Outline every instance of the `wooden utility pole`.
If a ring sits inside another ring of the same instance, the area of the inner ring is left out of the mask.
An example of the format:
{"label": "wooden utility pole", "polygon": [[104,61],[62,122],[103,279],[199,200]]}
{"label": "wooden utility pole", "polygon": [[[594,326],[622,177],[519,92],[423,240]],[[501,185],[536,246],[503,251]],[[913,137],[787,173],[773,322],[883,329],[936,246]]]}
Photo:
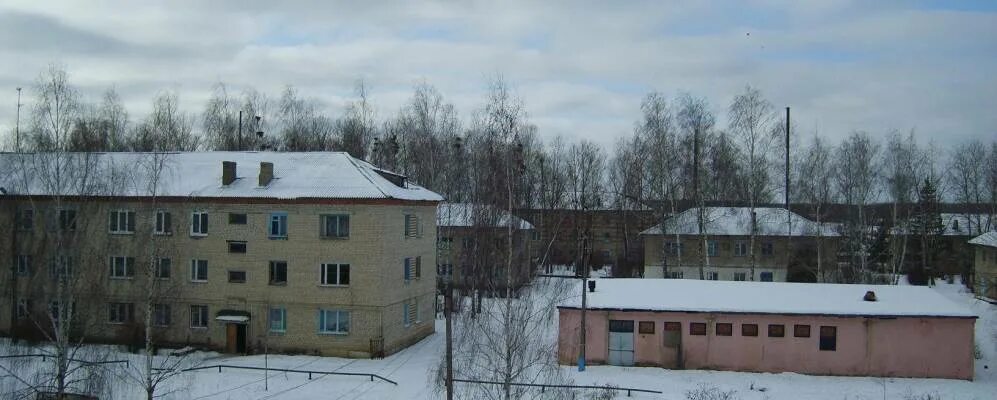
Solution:
{"label": "wooden utility pole", "polygon": [[792,256],[792,214],[790,208],[790,107],[786,107],[785,136],[785,206],[787,213],[787,238],[786,251],[787,273],[788,275]]}

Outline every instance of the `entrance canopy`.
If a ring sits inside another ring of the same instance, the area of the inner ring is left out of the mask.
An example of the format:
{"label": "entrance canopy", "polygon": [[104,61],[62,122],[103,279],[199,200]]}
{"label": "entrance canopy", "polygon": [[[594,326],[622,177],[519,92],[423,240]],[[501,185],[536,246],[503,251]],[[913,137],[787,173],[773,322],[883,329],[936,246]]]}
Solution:
{"label": "entrance canopy", "polygon": [[219,310],[216,315],[216,321],[219,321],[233,323],[245,323],[249,321],[251,315],[248,311],[236,310]]}

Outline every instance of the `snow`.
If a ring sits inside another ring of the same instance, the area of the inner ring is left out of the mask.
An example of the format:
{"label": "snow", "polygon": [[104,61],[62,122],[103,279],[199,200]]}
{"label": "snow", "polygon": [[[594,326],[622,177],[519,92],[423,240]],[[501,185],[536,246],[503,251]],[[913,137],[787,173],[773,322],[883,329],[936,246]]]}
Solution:
{"label": "snow", "polygon": [[[410,182],[404,187],[398,187],[380,175],[377,168],[344,152],[191,152],[187,153],[158,153],[166,158],[165,169],[158,191],[159,196],[195,197],[300,199],[305,198],[350,199],[387,199],[443,201],[440,195]],[[105,177],[117,176],[115,187],[104,190],[107,194],[125,196],[147,196],[151,194],[148,183],[155,153],[72,153],[61,156],[59,163],[97,165],[104,173]],[[0,163],[8,170],[27,168],[51,169],[55,155],[51,153],[29,154],[2,153]],[[23,190],[20,173],[0,178],[0,185],[15,194],[31,193],[35,195],[78,194],[69,190],[54,189],[36,179],[29,184],[30,190]],[[260,188],[258,178],[261,162],[273,162],[274,178],[269,185]],[[237,178],[231,185],[222,185],[222,161],[236,162]]]}
{"label": "snow", "polygon": [[488,205],[461,203],[445,203],[438,206],[437,215],[437,226],[444,227],[470,227],[487,223],[487,220],[494,218],[496,222],[488,226],[501,227],[507,227],[512,224],[514,228],[528,230],[535,228],[530,223],[515,216],[510,214],[505,210],[498,210],[493,207]]}
{"label": "snow", "polygon": [[997,231],[991,231],[993,232],[988,232],[974,238],[969,241],[970,244],[992,247],[997,247]]}
{"label": "snow", "polygon": [[[659,311],[757,313],[807,315],[896,316],[977,317],[971,311],[926,287],[912,286],[824,284],[803,283],[759,282],[626,278],[626,279],[598,279],[595,293],[589,293],[587,306],[591,309],[638,310]],[[562,303],[559,307],[580,308],[581,298],[572,298]],[[863,301],[864,294],[870,290],[876,292],[877,302]]]}
{"label": "snow", "polygon": [[215,321],[231,322],[238,323],[243,323],[248,322],[250,318],[245,316],[227,315],[220,315],[215,317]]}
{"label": "snow", "polygon": [[[943,283],[930,289],[979,315],[975,329],[981,358],[976,361],[975,381],[929,379],[812,376],[792,373],[757,373],[696,370],[669,370],[653,367],[588,366],[585,372],[578,372],[575,366],[562,366],[561,371],[577,385],[612,385],[662,391],[663,395],[634,393],[632,399],[685,400],[684,392],[704,384],[735,391],[738,399],[745,400],[841,400],[905,399],[905,394],[917,395],[935,393],[945,400],[991,400],[997,390],[997,306],[976,300],[959,284]],[[221,374],[215,369],[184,373],[170,381],[171,388],[179,391],[163,399],[250,400],[275,399],[405,399],[424,400],[444,398],[433,386],[431,375],[444,351],[444,321],[436,320],[436,333],[400,352],[379,360],[352,359],[306,356],[270,355],[267,362],[271,368],[296,368],[328,371],[376,373],[398,382],[398,386],[362,377],[316,375],[310,380],[303,374],[270,372],[264,390],[264,372],[225,369]],[[203,365],[224,365],[264,366],[264,356],[225,356],[200,352],[195,354]],[[118,389],[113,399],[145,398],[140,392]],[[140,356],[121,352],[120,356],[138,361]],[[579,398],[590,398],[596,391],[579,392]],[[556,339],[556,330],[540,333]],[[0,383],[9,383],[11,379],[0,376]],[[625,393],[618,393],[617,399],[628,398]],[[599,280],[600,286],[608,280]]]}
{"label": "snow", "polygon": [[[816,236],[818,232],[818,224],[798,214],[790,212],[782,208],[755,207],[757,234],[763,236],[786,236],[789,231],[786,226],[787,220],[791,217],[792,227],[792,236]],[[712,236],[747,236],[751,234],[751,209],[747,207],[705,207],[706,234]],[[697,219],[698,208],[691,208],[667,219],[663,224],[667,234],[695,235],[699,233]],[[838,236],[833,224],[824,223],[822,236]],[[640,234],[645,235],[662,235],[662,225],[655,225]]]}
{"label": "snow", "polygon": [[987,214],[972,214],[950,213],[941,213],[940,217],[944,226],[943,236],[971,236],[976,232],[985,231],[996,228],[991,221],[991,216]]}

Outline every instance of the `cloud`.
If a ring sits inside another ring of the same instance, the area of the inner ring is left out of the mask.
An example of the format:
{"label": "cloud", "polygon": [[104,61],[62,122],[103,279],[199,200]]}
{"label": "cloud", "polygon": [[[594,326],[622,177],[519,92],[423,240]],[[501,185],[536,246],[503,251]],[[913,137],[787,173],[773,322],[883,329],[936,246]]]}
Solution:
{"label": "cloud", "polygon": [[[791,105],[799,126],[810,136],[815,129],[835,140],[859,129],[880,137],[894,129],[916,129],[920,138],[991,139],[997,129],[997,80],[989,75],[997,68],[997,12],[986,4],[954,7],[944,2],[765,1],[664,3],[658,2],[330,2],[125,2],[97,5],[66,1],[40,3],[14,0],[0,8],[0,85],[13,99],[15,86],[29,87],[36,74],[52,61],[68,65],[73,81],[94,98],[112,84],[120,92],[134,119],[146,113],[157,90],[178,90],[184,108],[199,112],[214,83],[222,80],[237,91],[250,85],[276,98],[285,84],[296,85],[303,96],[321,99],[331,116],[340,113],[358,78],[366,81],[380,117],[392,116],[406,102],[415,84],[425,81],[436,86],[466,119],[482,104],[488,79],[499,73],[513,84],[543,137],[589,138],[607,146],[618,136],[632,131],[643,95],[653,89],[672,95],[684,90],[709,99],[723,129],[727,104],[747,83],[758,87],[779,108]],[[10,128],[15,107],[0,107],[0,132]]]}

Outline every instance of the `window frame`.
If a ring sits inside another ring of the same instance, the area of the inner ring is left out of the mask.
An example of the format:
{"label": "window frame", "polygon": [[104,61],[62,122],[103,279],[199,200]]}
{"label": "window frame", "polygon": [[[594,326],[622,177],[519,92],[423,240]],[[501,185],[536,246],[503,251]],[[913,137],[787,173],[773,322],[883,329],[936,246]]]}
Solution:
{"label": "window frame", "polygon": [[[774,272],[770,271],[760,271],[759,274],[759,281],[762,282],[773,282],[774,280]],[[767,277],[769,279],[766,279],[766,275]]]}
{"label": "window frame", "polygon": [[58,208],[57,217],[57,227],[60,231],[69,232],[76,232],[78,225],[78,212],[76,208],[66,207]]}
{"label": "window frame", "polygon": [[134,321],[134,303],[112,302],[108,304],[108,318],[107,323],[115,325],[123,325],[135,322]]}
{"label": "window frame", "polygon": [[708,331],[706,322],[689,322],[689,336],[706,336]]}
{"label": "window frame", "polygon": [[[819,331],[819,347],[818,345],[820,351],[837,351],[837,326],[820,326]],[[830,332],[829,334],[826,334],[825,331]]]}
{"label": "window frame", "polygon": [[712,240],[707,240],[707,255],[710,257],[719,257],[720,249],[720,245],[718,241],[710,239]]}
{"label": "window frame", "polygon": [[800,338],[807,338],[811,337],[811,326],[808,324],[794,324],[794,330],[793,337]]}
{"label": "window frame", "polygon": [[25,319],[30,318],[31,312],[31,306],[32,304],[31,299],[22,297],[17,299],[15,310],[15,319]]}
{"label": "window frame", "polygon": [[758,324],[745,324],[741,323],[741,336],[746,337],[758,337],[759,333]]}
{"label": "window frame", "polygon": [[733,256],[738,257],[743,257],[748,256],[750,252],[748,248],[748,241],[739,240],[734,242]]}
{"label": "window frame", "polygon": [[[350,329],[352,324],[351,317],[351,312],[346,310],[332,309],[318,309],[318,333],[321,335],[338,335],[340,336],[349,335]],[[326,329],[328,326],[328,315],[334,315],[335,326],[333,330]],[[346,329],[342,329],[341,322],[342,322],[341,315],[345,315]]]}
{"label": "window frame", "polygon": [[418,238],[422,236],[421,230],[421,224],[420,219],[417,214],[413,213],[404,213],[404,219],[403,234],[406,239],[411,238]]}
{"label": "window frame", "polygon": [[716,336],[733,336],[733,323],[715,323],[714,331]]}
{"label": "window frame", "polygon": [[[168,280],[172,278],[172,259],[167,257],[160,257],[156,259],[156,263],[154,273],[154,278],[162,280]],[[165,264],[165,269],[164,268],[163,260],[167,261]],[[165,275],[161,273],[165,270],[167,273]]]}
{"label": "window frame", "polygon": [[774,243],[771,241],[763,241],[760,246],[760,252],[762,256],[769,257],[774,256]]}
{"label": "window frame", "polygon": [[[191,304],[189,307],[190,320],[189,323],[191,329],[209,329],[209,310],[208,305],[196,304]],[[195,319],[195,309],[199,310],[198,311]],[[195,322],[200,322],[200,325],[195,325]]]}
{"label": "window frame", "polygon": [[[320,276],[319,285],[325,287],[349,287],[351,278],[351,263],[322,263],[320,266]],[[331,281],[329,272],[330,268],[334,270],[334,274],[331,274],[335,279]],[[343,273],[345,266],[345,271],[346,283],[342,283]]]}
{"label": "window frame", "polygon": [[[204,259],[191,259],[190,276],[190,282],[195,283],[204,283],[208,282],[208,260]],[[204,277],[203,279],[198,279],[198,271],[203,267]]]}
{"label": "window frame", "polygon": [[22,208],[17,210],[16,230],[23,232],[31,232],[34,228],[34,223],[36,214],[34,208],[26,207],[28,208]]}
{"label": "window frame", "polygon": [[228,254],[247,254],[248,250],[248,245],[247,241],[228,240],[230,241],[226,241],[228,250]]}
{"label": "window frame", "polygon": [[[153,305],[153,311],[152,322],[154,327],[167,327],[172,325],[172,312],[170,304],[162,304],[158,303]],[[165,319],[165,324],[162,320]]]}
{"label": "window frame", "polygon": [[170,211],[159,209],[154,212],[153,231],[153,235],[168,236],[173,234],[172,218],[172,214]]}
{"label": "window frame", "polygon": [[[268,221],[267,228],[268,238],[275,239],[286,240],[288,237],[288,213],[286,212],[276,211],[278,212],[271,212]],[[276,234],[275,231],[275,226],[276,228]]]}
{"label": "window frame", "polygon": [[[320,238],[324,239],[341,240],[349,239],[351,234],[351,227],[350,214],[344,213],[327,213],[320,215]],[[335,219],[335,231],[333,235],[329,231],[329,219],[333,218]],[[345,220],[345,234],[343,233],[344,223]]]}
{"label": "window frame", "polygon": [[209,232],[209,211],[197,210],[199,211],[192,211],[191,216],[190,237],[206,237]]}
{"label": "window frame", "polygon": [[15,269],[15,276],[26,277],[31,275],[33,258],[31,254],[18,254],[17,257]]}
{"label": "window frame", "polygon": [[772,338],[785,338],[785,324],[768,324],[767,331],[767,337]]}
{"label": "window frame", "polygon": [[115,235],[131,235],[135,233],[135,228],[136,224],[135,217],[135,211],[127,209],[113,209],[108,212],[109,219],[108,232]]}
{"label": "window frame", "polygon": [[715,281],[719,280],[719,273],[716,271],[708,271],[707,270],[706,275],[707,280],[711,280]]}
{"label": "window frame", "polygon": [[733,275],[733,281],[747,281],[747,273],[745,272],[734,272]]}
{"label": "window frame", "polygon": [[228,215],[228,225],[248,225],[248,213],[233,213],[229,212]]}
{"label": "window frame", "polygon": [[[134,267],[135,261],[134,257],[124,256],[109,256],[110,271],[109,278],[119,280],[126,280],[133,279],[135,274],[135,269]],[[117,271],[120,267],[121,271]]]}
{"label": "window frame", "polygon": [[[241,284],[243,283],[247,283],[248,279],[248,274],[246,270],[227,270],[227,277],[228,283],[237,283]],[[233,273],[239,274],[240,272],[242,275],[242,280],[233,280]]]}
{"label": "window frame", "polygon": [[[268,333],[273,334],[285,334],[287,330],[287,308],[280,306],[270,306],[268,312]],[[274,319],[275,311],[279,313],[280,317],[279,321]],[[274,326],[275,322],[279,322],[277,330]]]}
{"label": "window frame", "polygon": [[656,324],[655,321],[638,321],[638,334],[655,334],[655,328]]}
{"label": "window frame", "polygon": [[[286,286],[288,281],[288,262],[281,260],[269,260],[269,265],[268,286]],[[278,281],[274,279],[278,274],[274,273],[277,269],[275,268],[282,265],[283,275],[283,281]]]}

